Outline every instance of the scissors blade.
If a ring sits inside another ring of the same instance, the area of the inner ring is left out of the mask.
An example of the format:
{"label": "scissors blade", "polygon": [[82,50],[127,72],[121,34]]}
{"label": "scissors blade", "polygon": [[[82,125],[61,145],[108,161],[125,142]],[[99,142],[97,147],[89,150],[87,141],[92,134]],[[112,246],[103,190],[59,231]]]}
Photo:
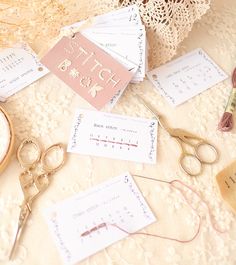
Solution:
{"label": "scissors blade", "polygon": [[197,143],[204,141],[203,138],[200,137],[183,129],[176,128],[172,128],[174,129],[171,129],[171,136],[177,138],[178,138],[186,144],[193,146],[197,145],[192,142],[193,141],[197,141]]}
{"label": "scissors blade", "polygon": [[16,233],[14,238],[14,242],[10,252],[9,259],[12,260],[13,258],[14,252],[15,254],[16,247],[20,240],[21,235],[23,231],[25,224],[31,212],[29,208],[28,203],[24,202],[22,206],[21,205],[21,209],[18,221],[18,225]]}
{"label": "scissors blade", "polygon": [[141,97],[138,95],[135,96],[142,102],[142,103],[156,118],[163,129],[165,129],[168,133],[168,130],[166,126],[164,125],[160,115],[157,112],[153,106]]}

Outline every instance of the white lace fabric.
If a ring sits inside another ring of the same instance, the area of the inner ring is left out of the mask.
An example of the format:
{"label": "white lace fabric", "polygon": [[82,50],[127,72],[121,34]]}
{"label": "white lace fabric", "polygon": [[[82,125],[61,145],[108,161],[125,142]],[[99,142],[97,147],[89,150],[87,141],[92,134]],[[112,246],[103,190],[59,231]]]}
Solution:
{"label": "white lace fabric", "polygon": [[[138,93],[155,106],[158,111],[165,116],[170,126],[183,128],[203,137],[216,145],[220,153],[219,163],[204,168],[203,174],[197,178],[189,178],[179,169],[178,160],[180,152],[178,145],[160,128],[158,134],[158,143],[157,164],[152,166],[117,160],[77,155],[69,155],[65,166],[53,176],[50,187],[36,202],[19,246],[16,258],[12,262],[0,261],[0,265],[26,265],[63,264],[43,216],[44,209],[65,198],[102,182],[125,171],[166,180],[180,179],[201,194],[208,203],[218,227],[228,232],[222,234],[218,233],[212,229],[205,207],[198,208],[203,220],[199,236],[191,244],[184,244],[143,236],[130,236],[80,263],[82,265],[190,265],[236,265],[236,217],[221,200],[215,181],[216,174],[236,157],[236,127],[231,133],[222,133],[216,130],[218,122],[224,110],[231,87],[231,80],[226,80],[176,108],[172,108],[147,80],[140,84],[129,86],[112,112],[149,118],[153,117],[133,96]],[[54,75],[50,74],[12,97],[6,103],[2,104],[12,119],[17,137],[17,146],[24,137],[35,136],[45,148],[54,143],[59,142],[67,143],[72,121],[76,108],[81,107],[89,108],[88,104],[77,95]],[[235,66],[236,58],[236,5],[235,0],[214,0],[207,14],[194,25],[193,29],[179,47],[177,55],[181,55],[195,48],[202,47],[229,75]],[[151,183],[141,180],[136,180],[137,184],[159,220],[144,231],[171,237],[188,238],[192,236],[197,226],[197,218],[189,209],[182,198],[165,185]],[[181,19],[176,17],[176,23],[183,24],[182,33],[174,31],[175,25],[169,25],[169,32],[163,22],[156,25],[157,36],[152,35],[153,30],[148,24],[148,16],[142,16],[149,29],[150,47],[158,47],[151,49],[151,65],[158,65],[168,60],[174,55],[178,43],[186,36],[192,25],[189,21],[200,17],[209,6],[209,1],[183,1],[171,1],[176,12],[187,4],[185,16]],[[13,237],[17,222],[17,214],[23,198],[18,179],[21,169],[14,155],[10,165],[0,176],[0,260],[7,256]],[[89,16],[91,10],[94,14],[103,13],[119,5],[105,0],[92,3],[88,1],[80,1],[80,5],[73,6],[79,10],[76,20]],[[47,37],[47,28],[39,23],[39,30],[43,29],[41,38],[35,37],[35,46],[39,52],[42,43],[58,31],[53,27],[49,30],[50,34]],[[66,16],[67,9],[61,22],[53,24],[56,28],[75,21],[75,17]],[[154,1],[147,1],[145,10],[149,11],[154,4]],[[29,37],[26,27],[25,36],[33,41],[34,31]],[[42,5],[39,14],[43,10],[46,1],[39,1]],[[156,1],[169,6],[171,2]],[[140,10],[144,7],[140,0]],[[48,2],[48,12],[52,4]],[[167,44],[163,46],[165,37]],[[71,1],[65,1],[69,6]],[[44,21],[40,17],[37,21]]]}
{"label": "white lace fabric", "polygon": [[148,40],[150,45],[149,66],[152,68],[166,62],[173,57],[179,44],[188,34],[192,27],[194,22],[207,12],[210,6],[210,0],[190,1],[192,0],[124,0],[120,0],[123,5],[127,5],[136,3],[139,7],[142,19],[147,29]]}

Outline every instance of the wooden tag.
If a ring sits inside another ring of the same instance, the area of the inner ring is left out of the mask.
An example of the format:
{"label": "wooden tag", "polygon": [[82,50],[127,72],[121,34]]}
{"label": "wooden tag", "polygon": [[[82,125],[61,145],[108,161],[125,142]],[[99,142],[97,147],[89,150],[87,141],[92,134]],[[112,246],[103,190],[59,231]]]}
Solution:
{"label": "wooden tag", "polygon": [[234,213],[236,213],[236,161],[234,161],[228,166],[220,172],[218,173],[216,177],[216,181],[218,185],[221,195],[224,201],[233,209]]}

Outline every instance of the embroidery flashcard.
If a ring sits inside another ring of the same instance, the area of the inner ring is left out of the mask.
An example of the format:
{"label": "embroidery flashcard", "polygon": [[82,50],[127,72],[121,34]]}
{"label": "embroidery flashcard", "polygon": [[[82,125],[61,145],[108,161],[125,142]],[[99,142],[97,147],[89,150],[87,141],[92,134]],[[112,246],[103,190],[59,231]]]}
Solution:
{"label": "embroidery flashcard", "polygon": [[95,43],[97,43],[102,46],[102,47],[108,54],[112,55],[111,52],[114,52],[121,55],[128,60],[138,66],[137,72],[132,79],[132,82],[138,82],[143,81],[146,73],[146,34],[145,27],[143,26],[134,27],[134,26],[122,28],[124,27],[117,27],[119,26],[114,27],[110,26],[105,28],[99,27],[85,29],[81,33],[89,39]]}
{"label": "embroidery flashcard", "polygon": [[117,59],[117,56],[122,56],[125,60],[127,64],[134,63],[137,67],[131,81],[133,83],[141,82],[145,78],[147,66],[147,57],[148,51],[146,41],[146,32],[145,27],[142,23],[141,18],[139,13],[139,9],[137,5],[133,5],[115,10],[108,13],[90,18],[86,21],[81,21],[68,26],[63,27],[61,30],[62,35],[78,31],[91,41],[95,43],[114,58]]}
{"label": "embroidery flashcard", "polygon": [[153,70],[147,73],[148,77],[155,87],[172,105],[176,106],[182,103],[195,96],[218,83],[224,80],[228,77],[226,73],[201,49],[199,48],[187,54]]}
{"label": "embroidery flashcard", "polygon": [[13,47],[0,51],[0,101],[5,101],[6,99],[20,90],[31,84],[48,73],[48,69],[41,64],[37,58],[36,54],[33,51],[27,44],[18,44]]}
{"label": "embroidery flashcard", "polygon": [[100,48],[78,32],[73,38],[67,37],[63,37],[44,57],[41,61],[45,65],[62,80],[72,88],[82,97],[98,110],[105,106],[113,97],[118,91],[123,91],[130,81],[132,79],[133,73],[128,70]]}
{"label": "embroidery flashcard", "polygon": [[[131,176],[129,173],[124,173],[93,188],[58,203],[46,212],[46,219],[55,242],[65,264],[71,265],[76,264],[80,261],[105,248],[119,240],[125,238],[128,234],[120,230],[114,226],[104,225],[107,224],[113,224],[133,233],[153,223],[156,219]],[[84,237],[81,235],[90,230],[91,233]]]}
{"label": "embroidery flashcard", "polygon": [[147,119],[125,116],[108,113],[85,110],[81,109],[77,110],[73,124],[68,146],[68,152],[97,156],[107,157],[109,158],[134,161],[142,163],[156,163],[157,139],[157,132],[158,122],[154,119]]}

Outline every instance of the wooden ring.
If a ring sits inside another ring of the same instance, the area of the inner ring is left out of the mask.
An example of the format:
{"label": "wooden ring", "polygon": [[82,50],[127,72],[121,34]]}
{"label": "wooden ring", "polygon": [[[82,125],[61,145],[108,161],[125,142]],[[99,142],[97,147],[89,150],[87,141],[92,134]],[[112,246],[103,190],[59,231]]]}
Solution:
{"label": "wooden ring", "polygon": [[11,121],[8,115],[3,108],[0,107],[0,113],[2,113],[5,117],[8,123],[10,136],[8,147],[6,151],[5,155],[1,161],[0,162],[0,173],[4,170],[10,161],[10,160],[13,150],[15,138],[14,135],[13,126]]}

